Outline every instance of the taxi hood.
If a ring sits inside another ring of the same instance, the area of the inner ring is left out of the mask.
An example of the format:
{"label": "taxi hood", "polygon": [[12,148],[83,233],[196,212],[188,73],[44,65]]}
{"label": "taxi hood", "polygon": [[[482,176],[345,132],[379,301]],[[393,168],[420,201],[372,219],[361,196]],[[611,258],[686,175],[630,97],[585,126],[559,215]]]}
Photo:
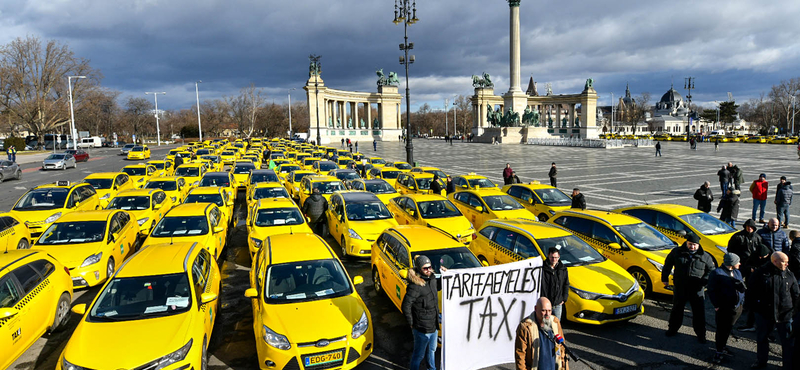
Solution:
{"label": "taxi hood", "polygon": [[261,314],[264,323],[273,330],[287,337],[292,344],[303,343],[313,343],[321,339],[332,339],[344,336],[348,338],[351,334],[353,325],[359,320],[362,314],[366,311],[358,299],[352,295],[348,295],[331,299],[324,299],[294,304],[289,303],[273,305],[269,305],[266,311]]}
{"label": "taxi hood", "polygon": [[349,221],[349,225],[363,238],[376,239],[378,235],[386,229],[392,227],[397,226],[397,222],[392,218],[387,218],[389,219],[360,221]]}
{"label": "taxi hood", "polygon": [[[727,247],[728,243],[731,238],[737,231],[730,233],[726,234],[710,235],[702,235],[702,238],[708,239],[717,245]],[[713,246],[708,246],[704,248],[708,251],[708,249],[713,248]]]}
{"label": "taxi hood", "polygon": [[[106,241],[105,239],[99,242],[75,244],[69,244],[47,245],[35,244],[32,248],[44,251],[49,254],[66,267],[70,269],[79,268],[85,259],[90,256],[99,252]],[[99,268],[103,269],[104,265]]]}
{"label": "taxi hood", "polygon": [[578,289],[596,293],[614,295],[627,292],[634,283],[633,277],[620,267],[610,260],[607,260],[602,262],[589,265],[577,266],[568,268],[570,279],[570,285]]}
{"label": "taxi hood", "polygon": [[434,227],[444,230],[449,233],[452,232],[463,235],[470,230],[471,224],[467,218],[463,217],[449,217],[447,218],[440,218],[424,219],[428,224]]}

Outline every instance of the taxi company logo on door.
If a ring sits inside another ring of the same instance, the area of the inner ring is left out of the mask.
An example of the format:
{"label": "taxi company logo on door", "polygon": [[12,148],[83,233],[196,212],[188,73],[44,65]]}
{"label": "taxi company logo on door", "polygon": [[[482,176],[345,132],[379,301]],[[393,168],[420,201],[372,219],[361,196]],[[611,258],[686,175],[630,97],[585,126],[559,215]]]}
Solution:
{"label": "taxi company logo on door", "polygon": [[12,333],[11,338],[12,336],[12,341],[16,341],[21,335],[21,328],[19,328],[14,332]]}

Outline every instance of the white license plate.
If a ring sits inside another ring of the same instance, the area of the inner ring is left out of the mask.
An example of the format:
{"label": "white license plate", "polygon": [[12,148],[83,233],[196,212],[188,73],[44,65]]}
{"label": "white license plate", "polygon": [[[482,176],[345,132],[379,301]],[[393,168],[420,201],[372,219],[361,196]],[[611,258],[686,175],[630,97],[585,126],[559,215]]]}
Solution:
{"label": "white license plate", "polygon": [[631,305],[627,306],[621,307],[614,309],[614,314],[616,315],[629,313],[634,312],[637,310],[638,306],[636,305]]}

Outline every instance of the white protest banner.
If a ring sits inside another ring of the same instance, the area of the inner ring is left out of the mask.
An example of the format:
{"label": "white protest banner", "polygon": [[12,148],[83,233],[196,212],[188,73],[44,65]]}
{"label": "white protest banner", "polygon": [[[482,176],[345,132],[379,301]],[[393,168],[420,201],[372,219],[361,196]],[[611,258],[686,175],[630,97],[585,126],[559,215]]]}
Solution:
{"label": "white protest banner", "polygon": [[542,261],[539,257],[506,264],[461,270],[446,271],[441,277],[442,317],[442,370],[473,370],[501,364],[514,362],[514,344],[517,325],[533,311],[536,302],[540,295],[540,286]]}

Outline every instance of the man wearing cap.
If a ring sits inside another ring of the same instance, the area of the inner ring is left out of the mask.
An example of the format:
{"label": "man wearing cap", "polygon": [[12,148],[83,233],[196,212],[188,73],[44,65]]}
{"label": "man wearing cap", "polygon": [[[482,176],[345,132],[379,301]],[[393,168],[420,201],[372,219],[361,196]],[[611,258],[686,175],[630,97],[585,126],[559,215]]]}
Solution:
{"label": "man wearing cap", "polygon": [[777,186],[775,199],[774,203],[777,209],[777,218],[780,225],[785,228],[788,228],[789,216],[789,209],[792,202],[793,192],[793,188],[791,182],[788,182],[785,176],[780,176],[780,182]]}
{"label": "man wearing cap", "polygon": [[746,289],[740,270],[740,259],[736,254],[726,253],[723,259],[723,265],[713,271],[709,278],[708,289],[709,299],[715,310],[716,334],[716,352],[714,358],[714,363],[718,364],[722,362],[724,356],[733,354],[726,347],[733,325],[741,315],[744,301],[744,294]]}
{"label": "man wearing cap", "polygon": [[571,208],[574,209],[580,209],[585,210],[586,208],[586,203],[584,195],[581,193],[579,188],[574,188],[572,194],[572,203]]}
{"label": "man wearing cap", "polygon": [[700,238],[693,233],[686,236],[686,241],[680,246],[673,249],[666,257],[661,276],[662,283],[667,286],[669,282],[669,276],[673,272],[673,306],[670,314],[668,328],[665,334],[669,337],[674,336],[682,325],[685,305],[689,302],[693,315],[693,328],[700,343],[706,343],[704,300],[704,290],[710,274],[714,269],[714,265],[711,255],[704,251],[700,245]]}
{"label": "man wearing cap", "polygon": [[749,189],[752,194],[753,202],[752,219],[756,219],[757,210],[760,206],[760,214],[758,219],[760,223],[765,223],[764,218],[763,220],[765,210],[767,197],[768,183],[766,180],[766,174],[761,173],[758,180],[753,181]]}
{"label": "man wearing cap", "polygon": [[[439,319],[438,289],[433,267],[429,258],[423,255],[417,255],[414,259],[414,267],[408,270],[407,281],[407,289],[401,305],[402,311],[412,331],[414,342],[414,347],[411,358],[409,369],[414,370],[418,369],[423,359],[427,354],[427,369],[435,370],[435,353],[437,346]],[[446,271],[443,265],[441,271]]]}

